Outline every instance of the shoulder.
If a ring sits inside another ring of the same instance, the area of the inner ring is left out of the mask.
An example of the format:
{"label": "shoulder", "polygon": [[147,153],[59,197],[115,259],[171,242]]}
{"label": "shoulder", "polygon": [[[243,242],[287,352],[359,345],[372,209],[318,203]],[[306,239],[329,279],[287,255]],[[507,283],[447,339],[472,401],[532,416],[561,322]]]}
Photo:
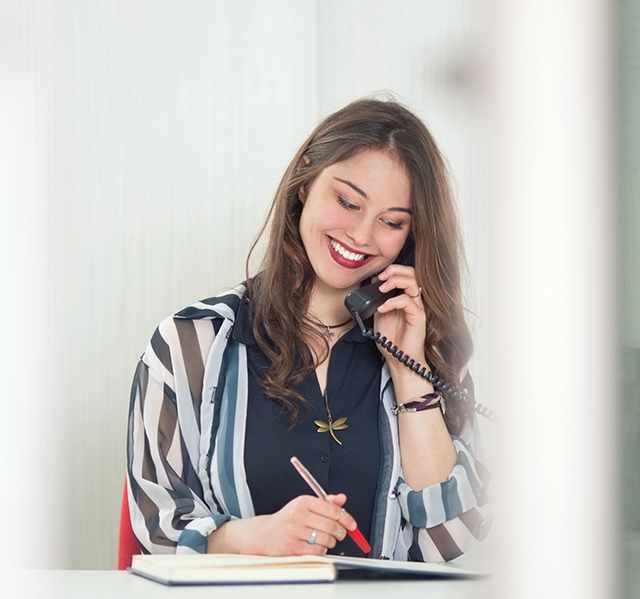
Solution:
{"label": "shoulder", "polygon": [[242,284],[216,296],[196,302],[163,320],[155,330],[142,360],[149,366],[157,370],[163,370],[172,375],[176,359],[182,363],[193,359],[193,349],[197,347],[200,360],[204,361],[216,335],[225,320],[234,323],[247,287]]}
{"label": "shoulder", "polygon": [[246,291],[246,286],[243,282],[241,285],[210,298],[205,299],[194,303],[173,315],[169,319],[183,319],[192,320],[225,318],[234,321],[240,307],[242,299]]}

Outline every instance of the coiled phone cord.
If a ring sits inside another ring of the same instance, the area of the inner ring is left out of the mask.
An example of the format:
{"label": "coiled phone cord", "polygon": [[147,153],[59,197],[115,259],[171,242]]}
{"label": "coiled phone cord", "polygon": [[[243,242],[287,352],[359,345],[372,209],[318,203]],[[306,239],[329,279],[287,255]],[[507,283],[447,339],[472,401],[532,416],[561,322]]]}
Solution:
{"label": "coiled phone cord", "polygon": [[363,336],[370,338],[391,354],[395,358],[415,373],[450,397],[461,401],[467,405],[474,411],[481,416],[499,425],[500,421],[499,415],[490,409],[471,398],[466,392],[456,389],[446,381],[429,371],[419,363],[406,354],[384,336],[372,329],[367,330],[357,312],[353,312],[354,317],[360,326]]}

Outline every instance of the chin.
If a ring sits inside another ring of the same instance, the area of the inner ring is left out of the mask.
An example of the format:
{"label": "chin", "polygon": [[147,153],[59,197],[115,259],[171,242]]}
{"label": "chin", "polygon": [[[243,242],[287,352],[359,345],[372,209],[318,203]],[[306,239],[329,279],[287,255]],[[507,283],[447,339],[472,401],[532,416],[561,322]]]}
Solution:
{"label": "chin", "polygon": [[347,281],[343,278],[333,278],[329,277],[325,278],[320,277],[320,279],[326,286],[330,288],[347,292],[359,287],[363,281],[374,275],[372,274],[364,273],[360,276],[355,276],[349,277]]}

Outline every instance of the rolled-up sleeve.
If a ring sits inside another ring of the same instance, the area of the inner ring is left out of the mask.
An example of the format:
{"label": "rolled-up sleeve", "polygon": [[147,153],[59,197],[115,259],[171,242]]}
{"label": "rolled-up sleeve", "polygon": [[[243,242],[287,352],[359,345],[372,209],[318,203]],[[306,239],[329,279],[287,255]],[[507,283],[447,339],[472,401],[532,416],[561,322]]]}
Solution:
{"label": "rolled-up sleeve", "polygon": [[200,462],[198,439],[193,440],[193,430],[199,431],[203,364],[202,351],[209,346],[214,334],[210,323],[179,320],[171,318],[163,322],[154,334],[136,369],[132,387],[129,413],[127,450],[129,503],[132,527],[141,549],[146,553],[206,553],[208,535],[230,518],[214,505],[207,505],[202,485],[202,477],[198,470]]}
{"label": "rolled-up sleeve", "polygon": [[403,535],[407,540],[408,558],[415,561],[446,561],[456,558],[478,544],[487,534],[491,524],[491,515],[487,492],[490,476],[488,470],[475,456],[473,450],[473,428],[468,426],[460,437],[451,436],[458,456],[447,481],[417,491],[408,486],[401,477],[398,481],[395,491],[400,504],[403,520]]}

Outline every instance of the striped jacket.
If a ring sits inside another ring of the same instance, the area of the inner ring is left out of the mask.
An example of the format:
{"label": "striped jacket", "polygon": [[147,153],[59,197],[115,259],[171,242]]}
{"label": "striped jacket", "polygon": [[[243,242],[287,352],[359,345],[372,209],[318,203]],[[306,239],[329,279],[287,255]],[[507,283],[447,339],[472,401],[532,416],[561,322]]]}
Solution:
{"label": "striped jacket", "polygon": [[[244,450],[248,379],[246,347],[231,338],[236,312],[246,287],[240,286],[230,292],[199,302],[164,320],[155,332],[138,365],[132,386],[127,445],[129,502],[133,529],[142,550],[149,553],[173,553],[206,552],[207,536],[229,519],[253,517],[255,513],[244,470]],[[385,361],[381,374],[379,428],[381,443],[381,467],[371,531],[372,557],[420,561],[441,561],[456,558],[485,537],[491,524],[486,492],[488,472],[473,456],[473,427],[469,425],[460,437],[452,437],[459,457],[447,481],[419,491],[411,490],[402,478],[396,417],[391,410],[394,400],[392,381]]]}

